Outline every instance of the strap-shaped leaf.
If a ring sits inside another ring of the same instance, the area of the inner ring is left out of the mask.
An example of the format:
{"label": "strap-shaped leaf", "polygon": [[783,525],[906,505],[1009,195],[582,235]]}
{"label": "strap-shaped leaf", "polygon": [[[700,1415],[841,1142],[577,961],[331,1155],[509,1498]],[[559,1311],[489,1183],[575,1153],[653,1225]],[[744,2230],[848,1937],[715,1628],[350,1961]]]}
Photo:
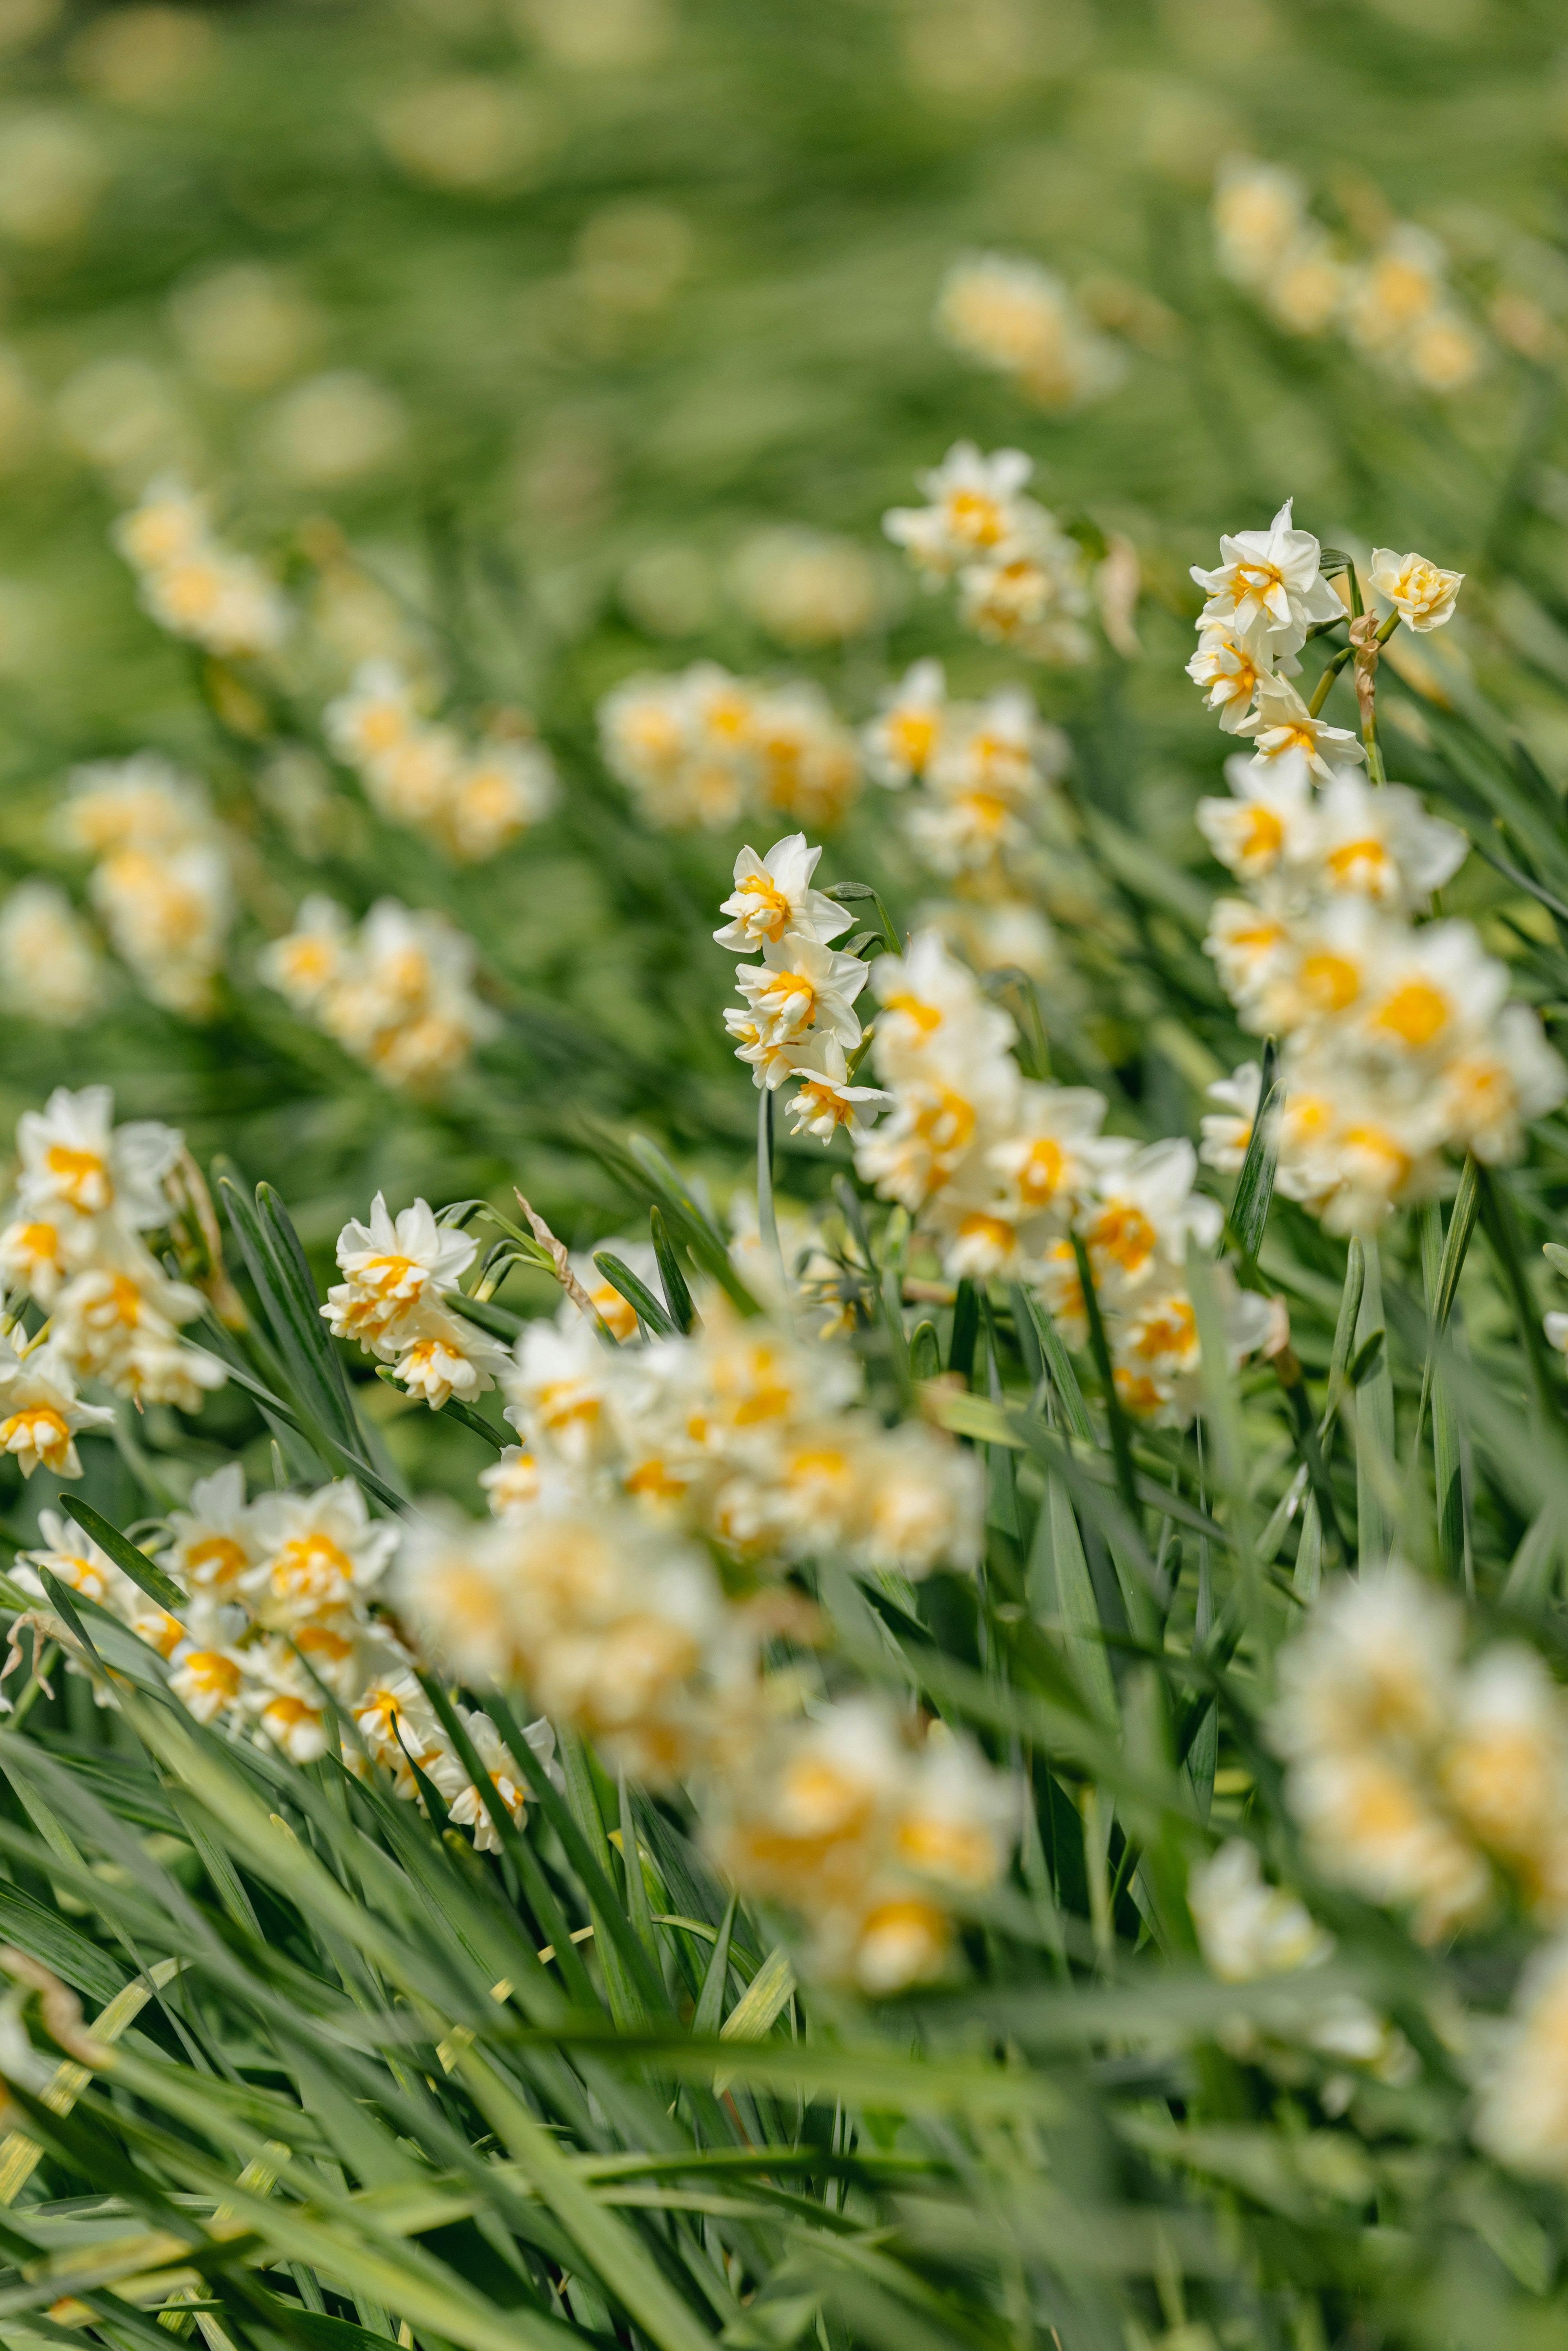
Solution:
{"label": "strap-shaped leaf", "polygon": [[689,1333],[696,1319],[692,1300],[668,1233],[662,1209],[655,1204],[650,1210],[651,1236],[668,1312],[676,1328],[683,1333]]}
{"label": "strap-shaped leaf", "polygon": [[642,1280],[618,1258],[609,1252],[594,1252],[593,1261],[605,1279],[651,1331],[660,1336],[674,1335],[675,1326],[664,1308]]}
{"label": "strap-shaped leaf", "polygon": [[1283,1082],[1276,1077],[1277,1053],[1273,1039],[1264,1044],[1260,1076],[1259,1104],[1231,1205],[1228,1225],[1235,1245],[1245,1264],[1254,1265],[1260,1248],[1271,1201],[1277,1167],[1279,1123],[1284,1095]]}
{"label": "strap-shaped leaf", "polygon": [[176,1614],[189,1606],[189,1595],[90,1504],[64,1490],[57,1497],[61,1508],[136,1585],[162,1607]]}
{"label": "strap-shaped leaf", "polygon": [[695,2039],[717,2038],[723,2020],[723,2006],[729,1969],[729,1952],[738,1899],[732,1892],[723,1917],[693,2016],[692,2032]]}
{"label": "strap-shaped leaf", "polygon": [[301,1243],[282,1199],[271,1185],[262,1182],[256,1186],[256,1199],[259,1221],[287,1299],[300,1317],[305,1347],[340,1410],[342,1439],[362,1452],[365,1448],[344,1367],[329,1337],[321,1311],[322,1302]]}
{"label": "strap-shaped leaf", "polygon": [[1051,1384],[1071,1435],[1092,1442],[1092,1426],[1076,1373],[1054,1321],[1040,1301],[1020,1288],[1015,1292],[1037,1334]]}
{"label": "strap-shaped leaf", "polygon": [[247,1197],[235,1172],[216,1161],[218,1188],[256,1292],[267,1330],[285,1369],[308,1433],[317,1428],[356,1452],[362,1450],[356,1434],[348,1429],[338,1396],[318,1357],[320,1318],[314,1306],[310,1311],[317,1331],[307,1340],[302,1303],[287,1284],[255,1204]]}

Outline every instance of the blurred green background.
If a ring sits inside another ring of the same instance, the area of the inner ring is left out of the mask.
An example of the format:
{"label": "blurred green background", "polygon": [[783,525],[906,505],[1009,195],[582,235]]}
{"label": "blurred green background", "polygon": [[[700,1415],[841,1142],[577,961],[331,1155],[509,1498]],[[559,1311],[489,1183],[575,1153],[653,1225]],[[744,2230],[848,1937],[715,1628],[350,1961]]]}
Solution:
{"label": "blurred green background", "polygon": [[[266,0],[204,9],[0,0],[0,846],[5,881],[44,870],[79,893],[84,870],[49,827],[70,764],[157,745],[207,779],[237,840],[242,911],[218,1016],[196,1025],[155,1009],[123,978],[108,1015],[76,1031],[0,1028],[0,1120],[60,1081],[114,1080],[124,1114],[162,1114],[281,1184],[315,1245],[371,1194],[493,1192],[515,1173],[574,1238],[606,1227],[622,1204],[576,1123],[584,1108],[742,1167],[754,1100],[718,1032],[730,965],[707,941],[734,839],[650,834],[598,760],[593,707],[621,675],[710,655],[749,674],[815,675],[853,721],[912,657],[936,650],[966,692],[1020,675],[1019,662],[961,636],[881,543],[880,516],[957,436],[1028,448],[1052,507],[1137,549],[1141,651],[1027,681],[1075,741],[1078,802],[1108,825],[1081,865],[1041,872],[1123,1111],[1156,1129],[1192,1125],[1206,1067],[1229,1066],[1240,1043],[1195,946],[1212,874],[1189,818],[1226,746],[1182,674],[1197,599],[1186,568],[1288,496],[1327,544],[1415,546],[1472,575],[1445,672],[1450,695],[1490,688],[1553,777],[1568,767],[1568,452],[1557,397],[1568,337],[1568,28],[1550,1],[1000,0]],[[392,1097],[255,982],[254,956],[310,887],[445,908],[478,938],[508,1032],[434,1106]],[[1238,152],[1294,166],[1332,233],[1365,245],[1402,220],[1437,233],[1485,362],[1459,393],[1431,397],[1328,337],[1287,336],[1216,268],[1208,209],[1217,165]],[[359,657],[393,647],[434,675],[459,719],[500,702],[532,711],[562,770],[559,813],[482,869],[460,869],[372,818],[320,759],[314,724]],[[211,493],[225,534],[271,561],[309,619],[287,657],[285,721],[259,740],[219,720],[199,660],[156,632],[105,534],[133,493],[171,469]],[[942,275],[963,253],[989,248],[1057,268],[1127,357],[1121,388],[1075,415],[1050,415],[944,345],[932,325]],[[869,620],[844,642],[793,643],[755,586],[777,527],[800,524],[856,542]],[[827,852],[832,874],[880,879],[906,919],[925,892],[873,789]],[[1467,907],[1507,896],[1479,864]]]}

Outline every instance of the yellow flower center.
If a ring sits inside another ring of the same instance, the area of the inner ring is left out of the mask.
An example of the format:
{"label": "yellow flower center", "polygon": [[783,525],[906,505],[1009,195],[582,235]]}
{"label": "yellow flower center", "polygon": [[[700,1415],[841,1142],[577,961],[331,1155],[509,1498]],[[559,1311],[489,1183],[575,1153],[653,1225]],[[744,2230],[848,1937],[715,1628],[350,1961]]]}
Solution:
{"label": "yellow flower center", "polygon": [[1067,1168],[1066,1155],[1058,1143],[1051,1137],[1038,1137],[1032,1142],[1018,1177],[1018,1186],[1021,1198],[1030,1206],[1042,1207],[1053,1200],[1062,1186]]}
{"label": "yellow flower center", "polygon": [[1005,534],[1005,517],[1001,503],[988,494],[976,489],[956,489],[948,493],[946,503],[947,520],[954,536],[979,548],[998,545]]}
{"label": "yellow flower center", "polygon": [[1364,876],[1374,882],[1392,866],[1392,861],[1384,843],[1373,836],[1344,843],[1329,853],[1326,862],[1329,872],[1341,883],[1355,887]]}
{"label": "yellow flower center", "polygon": [[924,1034],[929,1035],[941,1025],[943,1016],[939,1008],[920,999],[906,991],[889,996],[885,1000],[885,1010],[899,1012]]}
{"label": "yellow flower center", "polygon": [[183,1675],[199,1691],[231,1698],[237,1694],[241,1684],[240,1670],[232,1660],[216,1651],[195,1651],[185,1659],[183,1669]]}
{"label": "yellow flower center", "polygon": [[1431,1044],[1448,1025],[1450,1008],[1448,998],[1429,980],[1418,979],[1406,983],[1388,998],[1376,1013],[1374,1025],[1397,1037],[1403,1043],[1416,1050]]}
{"label": "yellow flower center", "polygon": [[1146,1363],[1175,1355],[1185,1359],[1196,1347],[1196,1321],[1193,1307],[1185,1301],[1171,1301],[1160,1312],[1148,1316],[1140,1326],[1134,1350]]}
{"label": "yellow flower center", "polygon": [[888,725],[889,741],[897,757],[914,772],[922,773],[929,759],[938,735],[940,720],[935,712],[909,710],[891,714]]}
{"label": "yellow flower center", "polygon": [[1124,1201],[1110,1203],[1094,1221],[1088,1237],[1089,1246],[1129,1274],[1135,1273],[1149,1260],[1157,1246],[1157,1233],[1137,1205]]}
{"label": "yellow flower center", "polygon": [[1003,1219],[988,1213],[976,1211],[964,1217],[959,1229],[960,1239],[986,1244],[998,1254],[1005,1257],[1011,1248],[1014,1237],[1012,1228]]}
{"label": "yellow flower center", "polygon": [[47,1150],[46,1163],[62,1196],[74,1207],[89,1214],[106,1208],[113,1196],[113,1185],[105,1161],[96,1154],[62,1144],[53,1144]]}
{"label": "yellow flower center", "polygon": [[743,917],[751,928],[775,942],[781,938],[790,920],[791,911],[789,899],[765,872],[758,872],[747,876],[740,893],[747,902]]}
{"label": "yellow flower center", "polygon": [[244,1572],[247,1563],[246,1552],[238,1542],[230,1537],[214,1535],[204,1539],[185,1551],[183,1564],[188,1576],[196,1584],[222,1589],[234,1583]]}
{"label": "yellow flower center", "polygon": [[1304,957],[1301,968],[1301,981],[1303,993],[1313,1008],[1323,1013],[1339,1012],[1354,1001],[1360,988],[1361,975],[1356,965],[1347,957],[1322,949]]}
{"label": "yellow flower center", "polygon": [[1284,831],[1281,820],[1270,810],[1254,803],[1247,811],[1247,821],[1239,835],[1239,854],[1249,863],[1277,857],[1283,844]]}
{"label": "yellow flower center", "polygon": [[337,1598],[352,1579],[352,1564],[349,1557],[329,1535],[318,1530],[287,1541],[276,1555],[271,1573],[272,1589],[279,1598],[293,1601],[320,1601]]}
{"label": "yellow flower center", "polygon": [[985,1885],[996,1873],[996,1855],[993,1841],[984,1829],[969,1823],[928,1815],[914,1815],[902,1822],[895,1839],[900,1858],[910,1866],[956,1884],[977,1886]]}
{"label": "yellow flower center", "polygon": [[976,1113],[972,1104],[951,1091],[944,1090],[936,1102],[919,1110],[914,1126],[920,1139],[939,1155],[961,1152],[972,1139],[976,1124]]}
{"label": "yellow flower center", "polygon": [[62,1416],[51,1407],[37,1405],[16,1413],[0,1425],[0,1448],[17,1454],[31,1451],[52,1468],[62,1469],[71,1443],[69,1430]]}

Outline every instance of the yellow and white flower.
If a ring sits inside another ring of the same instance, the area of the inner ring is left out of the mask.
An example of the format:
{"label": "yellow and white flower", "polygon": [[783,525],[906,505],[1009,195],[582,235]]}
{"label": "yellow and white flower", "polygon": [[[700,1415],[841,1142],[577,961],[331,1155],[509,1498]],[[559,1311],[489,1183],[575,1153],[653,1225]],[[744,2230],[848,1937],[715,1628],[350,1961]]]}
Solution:
{"label": "yellow and white flower", "polygon": [[1292,501],[1287,498],[1266,530],[1246,531],[1220,538],[1221,565],[1209,572],[1194,566],[1191,576],[1207,596],[1201,626],[1228,624],[1238,634],[1259,629],[1275,652],[1296,653],[1314,625],[1343,617],[1344,609],[1332,584],[1321,576],[1321,545],[1311,533],[1293,527]]}
{"label": "yellow and white flower", "polygon": [[1289,681],[1279,677],[1260,681],[1254,708],[1234,729],[1239,737],[1252,737],[1260,765],[1300,756],[1320,782],[1329,782],[1337,769],[1362,763],[1366,755],[1354,733],[1316,717]]}
{"label": "yellow and white flower", "polygon": [[821,855],[821,847],[809,848],[802,831],[782,838],[761,858],[747,845],[736,857],[733,892],[719,909],[732,919],[714,935],[717,944],[737,954],[749,954],[781,945],[787,936],[805,938],[825,945],[851,925],[851,914],[809,883]]}
{"label": "yellow and white flower", "polygon": [[113,1409],[78,1401],[74,1380],[64,1357],[50,1344],[36,1348],[22,1359],[9,1336],[0,1335],[0,1450],[12,1456],[26,1479],[42,1465],[57,1475],[77,1479],[83,1472],[74,1439],[78,1433],[102,1431],[113,1426]]}
{"label": "yellow and white flower", "polygon": [[440,1225],[426,1202],[421,1198],[393,1218],[381,1192],[371,1204],[370,1225],[351,1219],[338,1236],[336,1260],[347,1280],[330,1289],[321,1313],[335,1335],[371,1344],[390,1337],[425,1304],[452,1293],[476,1254],[477,1242],[462,1228]]}
{"label": "yellow and white flower", "polygon": [[1451,620],[1465,575],[1441,569],[1416,551],[1401,555],[1389,549],[1374,549],[1370,576],[1372,587],[1392,605],[1405,625],[1424,634]]}

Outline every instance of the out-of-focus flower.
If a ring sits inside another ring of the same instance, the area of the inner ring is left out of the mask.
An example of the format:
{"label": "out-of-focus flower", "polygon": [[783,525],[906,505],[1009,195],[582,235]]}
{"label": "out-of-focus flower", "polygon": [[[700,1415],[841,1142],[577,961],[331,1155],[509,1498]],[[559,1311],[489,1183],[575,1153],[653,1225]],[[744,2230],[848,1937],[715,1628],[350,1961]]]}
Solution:
{"label": "out-of-focus flower", "polygon": [[[189,1018],[209,1014],[235,907],[227,839],[214,817],[203,786],[182,775],[156,753],[145,752],[123,762],[96,764],[74,770],[60,820],[69,841],[98,854],[88,892],[116,950],[152,999]],[[144,522],[149,538],[162,530],[176,538],[186,523],[186,509],[178,506]]]}
{"label": "out-of-focus flower", "polygon": [[1122,349],[1097,330],[1059,277],[1036,263],[991,254],[967,257],[954,266],[944,281],[936,313],[939,331],[957,350],[987,367],[1016,378],[1027,393],[1043,408],[1058,412],[1076,409],[1115,390],[1126,371]]}
{"label": "out-of-focus flower", "polygon": [[263,657],[278,650],[290,626],[289,607],[256,562],[225,547],[212,536],[204,507],[180,482],[167,478],[155,483],[113,528],[113,542],[138,576],[141,603],[162,627],[223,657]]}
{"label": "out-of-focus flower", "polygon": [[603,698],[598,713],[605,765],[634,795],[646,820],[660,827],[728,827],[748,810],[821,826],[840,820],[859,793],[862,774],[854,739],[838,721],[820,689],[804,682],[769,689],[730,674],[716,664],[700,662],[677,676],[633,676]]}
{"label": "out-of-focus flower", "polygon": [[1220,164],[1211,211],[1219,266],[1239,284],[1255,290],[1271,279],[1300,236],[1305,214],[1305,185],[1295,172],[1246,157],[1232,157]]}
{"label": "out-of-focus flower", "polygon": [[109,159],[86,125],[70,115],[39,109],[12,115],[0,128],[0,236],[24,247],[48,247],[69,243],[83,232],[99,202],[110,175]]}
{"label": "out-of-focus flower", "polygon": [[391,391],[362,371],[342,368],[316,377],[287,391],[273,408],[263,427],[260,444],[269,464],[286,478],[310,488],[329,489],[383,472],[402,456],[408,440],[408,423],[402,403]]}
{"label": "out-of-focus flower", "polygon": [[377,125],[390,156],[410,178],[455,193],[488,193],[518,185],[531,176],[549,143],[549,125],[532,92],[518,84],[476,74],[439,77],[411,87],[382,104]]}
{"label": "out-of-focus flower", "polygon": [[789,647],[807,647],[840,643],[860,636],[877,620],[881,601],[877,572],[872,561],[856,542],[791,525],[756,533],[742,545],[733,569],[737,593],[744,608],[774,639]]}
{"label": "out-of-focus flower", "polygon": [[287,274],[259,262],[231,264],[182,283],[172,297],[171,311],[175,331],[192,366],[204,380],[223,389],[245,392],[266,390],[292,372],[309,351],[321,329],[317,312]]}
{"label": "out-of-focus flower", "polygon": [[1232,1839],[1189,1876],[1188,1899],[1206,1963],[1224,1981],[1243,1982],[1321,1963],[1330,1956],[1334,1945],[1297,1896],[1264,1883],[1256,1847],[1241,1839]]}
{"label": "out-of-focus flower", "polygon": [[94,938],[63,891],[49,882],[36,879],[18,883],[0,905],[0,988],[13,1012],[51,1027],[77,1027],[100,1008],[106,994],[103,961]]}
{"label": "out-of-focus flower", "polygon": [[813,1721],[785,1726],[763,1742],[747,1768],[716,1790],[718,1814],[709,1838],[721,1866],[747,1892],[790,1906],[809,1926],[815,1965],[881,1995],[939,1974],[950,1944],[952,1896],[982,1893],[998,1878],[1013,1837],[1014,1797],[972,1746],[934,1727],[921,1745],[900,1737],[888,1709],[870,1698],[840,1702]]}
{"label": "out-of-focus flower", "polygon": [[392,899],[379,900],[356,931],[335,902],[314,896],[302,904],[294,931],[270,943],[256,959],[259,975],[389,1086],[418,1092],[437,1088],[465,1064],[476,1046],[499,1032],[499,1019],[472,991],[476,953],[474,943],[436,913],[412,911]]}

